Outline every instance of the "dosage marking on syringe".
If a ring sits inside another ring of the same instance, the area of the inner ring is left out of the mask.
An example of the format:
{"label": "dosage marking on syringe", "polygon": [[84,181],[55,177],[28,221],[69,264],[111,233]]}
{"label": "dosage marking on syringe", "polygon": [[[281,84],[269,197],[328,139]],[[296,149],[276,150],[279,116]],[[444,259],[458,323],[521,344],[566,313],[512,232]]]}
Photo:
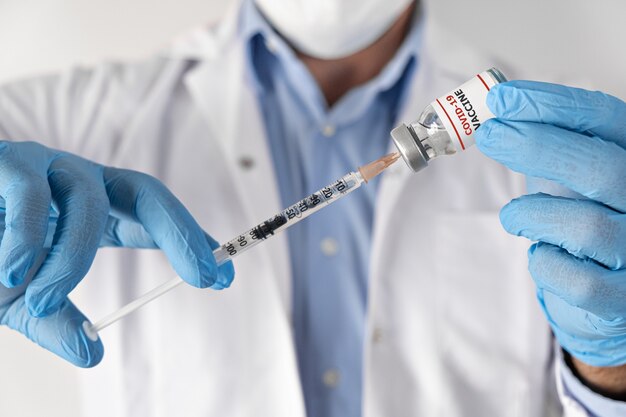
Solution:
{"label": "dosage marking on syringe", "polygon": [[237,253],[237,251],[235,248],[233,243],[228,243],[225,247],[225,249],[231,257]]}
{"label": "dosage marking on syringe", "polygon": [[310,208],[314,208],[321,203],[330,200],[337,192],[343,194],[348,188],[346,182],[341,179],[331,186],[326,187],[284,210],[283,213],[287,218],[289,220],[296,218],[300,218],[304,212]]}
{"label": "dosage marking on syringe", "polygon": [[317,194],[313,194],[309,197],[310,205],[311,207],[315,207],[317,205],[322,202],[322,201],[319,195]]}
{"label": "dosage marking on syringe", "polygon": [[243,248],[250,243],[246,234],[249,235],[250,241],[263,240],[274,234],[277,229],[286,224],[288,220],[282,215],[278,215],[273,218],[266,221],[245,234],[239,236],[235,239],[225,245],[224,248],[231,257],[238,253],[238,248]]}
{"label": "dosage marking on syringe", "polygon": [[298,210],[296,206],[292,206],[292,207],[287,208],[284,212],[289,220],[290,220],[296,217],[300,217],[301,215],[300,211]]}
{"label": "dosage marking on syringe", "polygon": [[272,235],[276,230],[294,218],[300,218],[304,212],[315,207],[324,202],[329,203],[336,194],[342,194],[349,191],[349,186],[345,180],[339,179],[333,186],[326,187],[284,210],[281,214],[259,225],[246,233],[227,243],[224,248],[231,257],[237,254],[238,250],[245,247],[251,241],[263,240]]}
{"label": "dosage marking on syringe", "polygon": [[275,230],[287,223],[287,219],[282,215],[278,215],[273,218],[267,221],[253,229],[252,232],[254,235],[253,239],[260,239],[262,240],[274,234]]}

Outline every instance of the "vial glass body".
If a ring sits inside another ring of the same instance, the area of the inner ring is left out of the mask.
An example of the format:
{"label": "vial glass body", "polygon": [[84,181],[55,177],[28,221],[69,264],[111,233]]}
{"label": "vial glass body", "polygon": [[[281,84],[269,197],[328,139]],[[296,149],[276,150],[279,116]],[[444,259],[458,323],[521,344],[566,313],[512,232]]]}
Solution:
{"label": "vial glass body", "polygon": [[486,96],[491,87],[506,80],[505,76],[495,67],[481,73],[451,92],[437,99],[427,106],[415,121],[399,126],[392,130],[391,135],[404,160],[412,170],[416,172],[428,166],[428,161],[439,156],[454,154],[465,149],[474,143],[473,136],[475,131],[484,121],[494,117],[486,105]]}

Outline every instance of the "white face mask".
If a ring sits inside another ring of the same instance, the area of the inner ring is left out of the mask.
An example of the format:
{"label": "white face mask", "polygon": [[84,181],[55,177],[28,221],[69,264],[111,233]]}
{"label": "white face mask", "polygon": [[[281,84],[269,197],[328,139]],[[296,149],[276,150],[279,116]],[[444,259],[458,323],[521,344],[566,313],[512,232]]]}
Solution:
{"label": "white face mask", "polygon": [[274,27],[298,50],[308,55],[323,59],[333,59],[345,57],[366,48],[382,36],[414,0],[255,0],[257,6]]}

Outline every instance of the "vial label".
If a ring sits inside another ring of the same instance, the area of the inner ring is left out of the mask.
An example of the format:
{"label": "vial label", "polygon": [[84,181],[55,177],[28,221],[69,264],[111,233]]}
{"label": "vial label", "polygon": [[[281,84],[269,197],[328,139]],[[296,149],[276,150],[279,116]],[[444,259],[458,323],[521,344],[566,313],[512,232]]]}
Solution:
{"label": "vial label", "polygon": [[486,97],[489,91],[496,83],[486,71],[479,74],[456,89],[436,100],[432,105],[450,136],[457,151],[461,151],[475,144],[474,133],[477,128],[488,119],[495,117],[488,108],[486,102]]}

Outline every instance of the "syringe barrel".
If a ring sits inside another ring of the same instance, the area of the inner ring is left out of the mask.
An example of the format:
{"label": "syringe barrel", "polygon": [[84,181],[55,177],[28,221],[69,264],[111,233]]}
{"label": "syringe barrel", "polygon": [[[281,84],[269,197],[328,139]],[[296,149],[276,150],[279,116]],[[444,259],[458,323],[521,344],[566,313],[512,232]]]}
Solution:
{"label": "syringe barrel", "polygon": [[277,233],[297,223],[327,205],[358,188],[364,182],[361,174],[357,172],[351,172],[334,182],[288,207],[279,213],[222,245],[213,252],[216,260],[219,265],[247,250]]}

